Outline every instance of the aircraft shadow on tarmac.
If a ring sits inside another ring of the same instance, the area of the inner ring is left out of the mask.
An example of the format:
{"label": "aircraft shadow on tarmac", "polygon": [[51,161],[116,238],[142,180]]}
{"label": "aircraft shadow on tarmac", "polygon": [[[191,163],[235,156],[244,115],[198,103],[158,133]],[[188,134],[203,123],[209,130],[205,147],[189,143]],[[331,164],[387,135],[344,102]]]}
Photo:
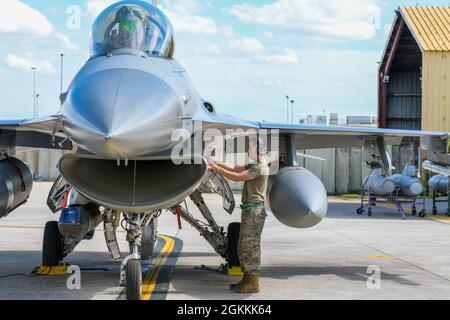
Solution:
{"label": "aircraft shadow on tarmac", "polygon": [[[367,266],[347,266],[307,267],[275,266],[269,266],[267,267],[263,267],[261,274],[262,279],[266,278],[282,280],[286,280],[292,277],[301,276],[310,276],[333,275],[351,281],[358,281],[367,282]],[[197,277],[202,278],[208,273],[210,278],[214,275],[219,278],[228,279],[233,283],[236,279],[217,272],[196,270],[196,266],[183,265],[176,268],[176,274],[190,274],[192,278]],[[405,279],[406,274],[393,274],[382,271],[381,276],[383,280],[395,282],[402,285],[413,286],[420,286],[419,283]],[[193,269],[197,274],[193,273]]]}
{"label": "aircraft shadow on tarmac", "polygon": [[[288,279],[297,276],[310,276],[333,275],[349,281],[356,281],[367,282],[368,275],[367,274],[367,266],[339,266],[313,267],[309,266],[307,267],[274,266],[270,267],[265,267],[262,273],[262,277],[277,279]],[[393,274],[381,271],[381,276],[384,281],[391,281],[402,285],[413,286],[420,286],[418,282],[411,281],[405,278],[406,274]]]}
{"label": "aircraft shadow on tarmac", "polygon": [[[177,296],[188,296],[195,299],[203,299],[207,298],[212,299],[229,299],[239,297],[239,299],[245,299],[255,297],[251,295],[236,295],[227,288],[231,283],[235,283],[239,278],[226,276],[217,272],[196,270],[194,265],[184,265],[176,267],[175,274],[175,280],[171,282],[171,289],[168,294],[177,300]],[[349,281],[357,281],[361,283],[361,287],[365,287],[367,282],[367,267],[340,266],[318,267],[299,267],[277,266],[272,266],[268,267],[264,267],[261,276],[262,289],[264,290],[264,280],[267,279],[287,280],[293,277],[333,275]],[[383,272],[381,274],[382,282],[389,281],[404,286],[417,287],[421,284],[403,278],[407,275],[401,274],[394,274]],[[154,299],[157,300],[160,294],[165,296],[168,292],[162,292],[154,291]],[[296,299],[296,292],[289,289],[293,299]],[[300,294],[302,288],[300,278],[298,289]],[[323,291],[328,291],[328,288],[324,288]],[[280,297],[281,300],[286,297]]]}
{"label": "aircraft shadow on tarmac", "polygon": [[[354,203],[342,203],[330,202],[328,212],[326,217],[334,219],[350,219],[359,220],[363,219],[378,220],[403,220],[402,217],[396,208],[391,208],[385,207],[378,205],[372,207],[373,215],[369,217],[366,209],[365,213],[360,215],[355,212],[360,206],[360,204]],[[407,215],[407,219],[419,219],[423,220],[423,218],[414,217],[410,215]],[[417,204],[417,210],[421,211],[422,205]],[[404,209],[408,210],[411,206],[404,206]]]}
{"label": "aircraft shadow on tarmac", "polygon": [[[99,293],[103,293],[102,298],[120,299],[121,290],[118,286],[117,277],[121,263],[111,260],[107,252],[79,252],[75,251],[67,260],[67,264],[79,265],[82,269],[89,268],[100,268],[105,267],[109,271],[95,270],[82,272],[82,291],[68,291],[65,285],[67,277],[40,277],[32,278],[16,277],[0,279],[0,299],[48,299],[52,300],[65,299],[79,299],[88,300],[97,297]],[[175,268],[175,279],[171,278],[171,285],[173,289],[168,293],[176,296],[184,294],[194,298],[205,298],[204,286],[212,291],[212,296],[236,296],[228,290],[229,284],[237,281],[236,277],[229,277],[219,272],[196,270],[194,265],[180,265]],[[359,281],[363,286],[367,279],[367,266],[320,266],[314,267],[268,266],[263,268],[261,276],[263,284],[265,279],[287,280],[293,277],[333,275],[348,281]],[[0,251],[0,260],[4,266],[0,275],[15,273],[29,273],[41,260],[41,251]],[[384,281],[389,281],[406,286],[420,286],[420,284],[404,278],[405,275],[382,272],[381,276]],[[217,256],[213,252],[181,252],[178,257],[202,257]],[[155,290],[153,299],[165,298],[168,291]],[[244,295],[240,298],[246,299],[248,295]],[[170,286],[162,284],[164,288]]]}
{"label": "aircraft shadow on tarmac", "polygon": [[[61,300],[90,300],[100,293],[105,292],[102,299],[117,299],[123,288],[119,288],[117,279],[120,268],[120,261],[116,261],[112,260],[107,252],[88,252],[76,251],[69,256],[65,262],[66,264],[79,266],[82,270],[81,286],[81,290],[68,290],[66,284],[67,276],[39,276],[32,278],[21,276],[17,276],[0,279],[0,300],[30,299]],[[0,272],[0,277],[7,275],[19,273],[25,275],[31,273],[33,269],[41,263],[41,251],[0,251],[0,261],[2,261],[2,268]],[[108,293],[111,288],[115,288],[112,292]],[[84,271],[83,269],[93,269]]]}

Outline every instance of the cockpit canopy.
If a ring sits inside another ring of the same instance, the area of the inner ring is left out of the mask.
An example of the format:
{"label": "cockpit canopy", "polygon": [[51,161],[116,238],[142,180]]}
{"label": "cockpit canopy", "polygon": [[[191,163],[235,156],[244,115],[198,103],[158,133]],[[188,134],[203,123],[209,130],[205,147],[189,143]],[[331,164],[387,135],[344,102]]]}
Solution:
{"label": "cockpit canopy", "polygon": [[174,49],[173,28],[170,22],[163,12],[156,7],[148,3],[141,1],[122,1],[110,6],[101,13],[96,20],[93,26],[92,33],[92,56],[108,54],[115,50],[122,49],[128,49],[140,51],[144,53],[148,56],[156,56],[170,58],[173,56]]}

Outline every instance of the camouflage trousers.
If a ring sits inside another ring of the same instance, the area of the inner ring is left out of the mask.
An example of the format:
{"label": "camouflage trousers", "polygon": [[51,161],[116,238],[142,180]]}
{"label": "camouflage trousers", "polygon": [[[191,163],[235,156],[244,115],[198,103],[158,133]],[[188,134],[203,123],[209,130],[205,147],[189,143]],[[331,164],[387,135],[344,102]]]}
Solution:
{"label": "camouflage trousers", "polygon": [[258,208],[256,209],[246,209],[242,210],[242,218],[240,230],[240,236],[238,246],[238,252],[242,270],[251,274],[258,274],[261,270],[261,236],[267,215],[265,208]]}

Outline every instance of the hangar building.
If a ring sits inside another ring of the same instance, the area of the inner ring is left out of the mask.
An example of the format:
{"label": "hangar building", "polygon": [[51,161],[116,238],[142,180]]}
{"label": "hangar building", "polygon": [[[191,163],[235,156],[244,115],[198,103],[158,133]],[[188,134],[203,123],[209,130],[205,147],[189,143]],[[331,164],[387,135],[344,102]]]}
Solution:
{"label": "hangar building", "polygon": [[378,105],[379,127],[386,128],[444,131],[450,132],[450,6],[405,6],[398,9],[379,67],[378,90]]}

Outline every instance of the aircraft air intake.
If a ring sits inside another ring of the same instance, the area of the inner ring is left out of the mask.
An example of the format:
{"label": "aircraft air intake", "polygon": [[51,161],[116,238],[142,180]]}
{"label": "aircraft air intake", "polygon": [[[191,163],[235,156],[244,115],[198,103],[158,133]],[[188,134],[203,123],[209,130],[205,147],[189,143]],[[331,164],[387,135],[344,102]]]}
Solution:
{"label": "aircraft air intake", "polygon": [[294,228],[308,228],[317,225],[326,215],[328,207],[327,193],[325,187],[318,177],[302,167],[284,167],[275,175],[270,177],[268,189],[267,193],[269,205],[275,217],[282,223],[287,226]]}
{"label": "aircraft air intake", "polygon": [[129,213],[135,213],[148,212],[171,207],[181,202],[197,188],[205,177],[207,172],[207,163],[202,157],[196,158],[202,164],[187,164],[175,165],[170,158],[147,158],[134,161],[130,160],[127,164],[123,161],[118,165],[117,161],[101,159],[90,156],[73,154],[62,157],[59,165],[62,176],[79,192],[91,200],[105,207]]}

